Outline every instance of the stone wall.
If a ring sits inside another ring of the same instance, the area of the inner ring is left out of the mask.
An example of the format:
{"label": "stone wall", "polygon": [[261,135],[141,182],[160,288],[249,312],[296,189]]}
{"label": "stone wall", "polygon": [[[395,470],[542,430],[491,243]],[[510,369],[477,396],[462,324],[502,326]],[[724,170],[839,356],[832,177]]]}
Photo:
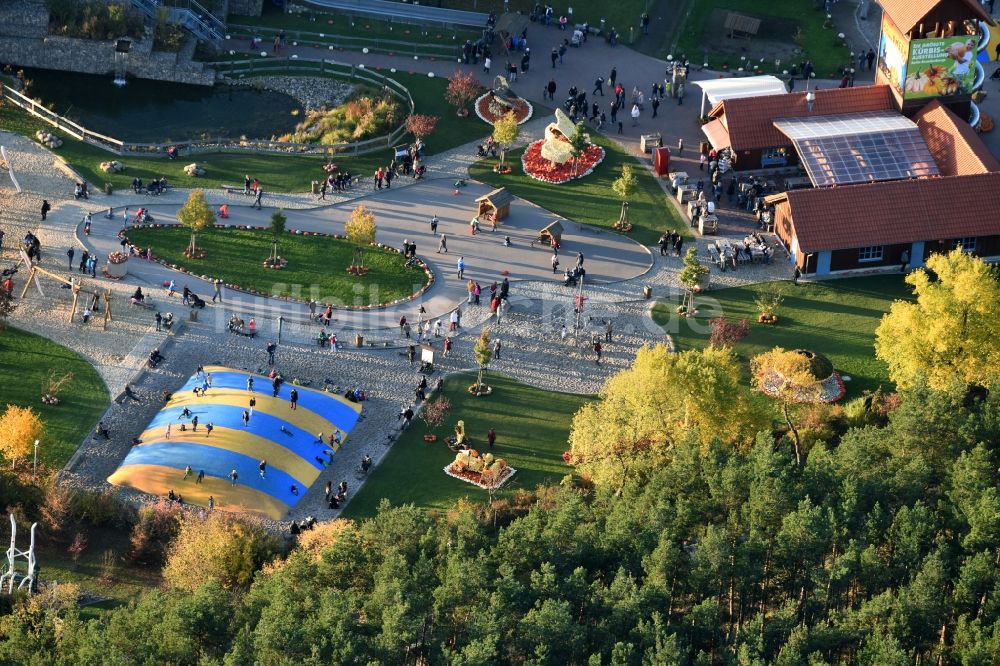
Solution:
{"label": "stone wall", "polygon": [[[0,38],[0,62],[7,63],[17,66],[94,74],[112,74],[115,66],[113,41],[100,41],[51,36],[42,38],[6,37]],[[177,63],[177,53],[151,52],[150,39],[133,42],[132,51],[128,56],[127,73],[133,77],[199,85],[214,85],[215,72],[201,63],[193,62]]]}
{"label": "stone wall", "polygon": [[229,0],[228,5],[228,13],[231,17],[233,15],[246,16],[261,16],[262,10],[263,0]]}

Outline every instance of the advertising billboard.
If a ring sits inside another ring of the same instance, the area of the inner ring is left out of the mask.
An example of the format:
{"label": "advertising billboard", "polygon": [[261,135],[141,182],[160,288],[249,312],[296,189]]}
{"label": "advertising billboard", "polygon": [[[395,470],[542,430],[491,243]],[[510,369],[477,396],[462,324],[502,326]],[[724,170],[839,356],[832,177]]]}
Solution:
{"label": "advertising billboard", "polygon": [[885,83],[888,83],[901,97],[903,94],[903,88],[907,73],[907,58],[910,45],[886,14],[883,14],[881,33],[878,51],[878,69]]}
{"label": "advertising billboard", "polygon": [[976,52],[979,36],[957,35],[950,37],[915,40],[910,43],[910,53],[903,86],[903,95],[906,100],[971,94],[974,90],[974,85],[976,78]]}

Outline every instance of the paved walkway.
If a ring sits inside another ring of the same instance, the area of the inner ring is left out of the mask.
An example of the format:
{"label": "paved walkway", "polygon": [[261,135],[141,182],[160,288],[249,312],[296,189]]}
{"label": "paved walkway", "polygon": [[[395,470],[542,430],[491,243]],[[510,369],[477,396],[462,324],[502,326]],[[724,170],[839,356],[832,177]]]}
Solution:
{"label": "paved walkway", "polygon": [[[419,307],[424,306],[430,318],[445,315],[466,298],[466,283],[470,278],[485,286],[502,279],[504,270],[512,282],[533,279],[553,280],[550,249],[531,245],[539,230],[555,220],[562,220],[565,227],[562,255],[563,269],[574,261],[578,252],[584,255],[588,277],[595,285],[643,275],[651,264],[648,250],[625,236],[570,222],[520,199],[512,202],[510,215],[494,233],[487,228],[473,237],[469,232],[475,198],[488,192],[491,188],[473,182],[455,193],[451,179],[436,179],[405,188],[378,191],[364,202],[375,215],[379,242],[399,248],[405,238],[417,245],[417,254],[428,263],[437,279],[419,300],[377,310],[337,310],[337,325],[343,328],[368,329],[394,326],[402,314],[415,321]],[[319,208],[287,210],[288,229],[341,234],[354,206],[353,202]],[[210,282],[194,275],[184,275],[155,263],[136,259],[129,260],[130,280],[156,286],[173,279],[203,296],[212,294]],[[120,220],[101,219],[95,220],[90,237],[77,236],[87,249],[103,257],[119,248]],[[271,302],[240,294],[240,306],[251,306],[254,314],[306,320],[308,311],[305,303]],[[229,225],[266,227],[273,209],[257,210],[246,206],[230,208]],[[175,224],[178,206],[154,204],[148,208],[157,223]],[[80,206],[67,203],[53,214],[53,219],[80,220]],[[440,236],[432,235],[428,222],[434,214],[439,218],[438,232],[447,236],[447,252],[438,252]],[[315,285],[301,285],[300,293],[323,303],[328,299]],[[464,280],[457,277],[456,261],[463,256],[466,268]],[[504,247],[504,236],[510,237],[511,247]],[[339,271],[344,267],[330,266],[330,270]]]}

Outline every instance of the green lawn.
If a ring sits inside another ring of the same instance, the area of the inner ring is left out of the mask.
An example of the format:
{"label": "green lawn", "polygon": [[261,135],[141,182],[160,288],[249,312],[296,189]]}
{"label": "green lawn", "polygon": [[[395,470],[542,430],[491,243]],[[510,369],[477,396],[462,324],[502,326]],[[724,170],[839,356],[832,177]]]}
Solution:
{"label": "green lawn", "polygon": [[517,489],[533,489],[539,485],[555,483],[573,470],[560,458],[568,446],[568,436],[572,415],[590,399],[581,396],[543,391],[498,375],[488,375],[487,382],[495,389],[490,397],[474,398],[466,390],[476,377],[471,372],[447,378],[444,394],[454,405],[444,425],[433,431],[440,439],[430,444],[422,440],[427,426],[418,418],[393,446],[345,509],[344,517],[358,519],[373,516],[380,501],[385,498],[395,505],[410,503],[424,509],[445,509],[464,496],[479,500],[487,496],[486,491],[444,474],[443,470],[455,457],[443,442],[443,437],[452,433],[456,422],[463,419],[474,448],[486,453],[486,432],[493,426],[498,434],[493,454],[504,458],[517,472],[499,494],[510,494]]}
{"label": "green lawn", "polygon": [[[117,189],[128,188],[136,175],[145,181],[163,176],[174,186],[211,188],[242,183],[244,173],[261,180],[266,191],[277,192],[299,192],[308,191],[311,181],[323,177],[321,166],[328,160],[321,156],[284,155],[241,153],[214,153],[179,159],[127,157],[121,159],[127,168],[122,174],[109,175],[99,169],[100,162],[117,158],[113,154],[76,140],[57,131],[64,141],[63,146],[55,151],[90,183],[95,194],[102,189],[104,183],[109,182]],[[396,78],[410,90],[417,112],[441,117],[438,127],[426,140],[428,154],[432,155],[484,137],[488,134],[488,127],[474,114],[464,118],[457,117],[453,108],[442,99],[447,82],[443,77],[430,79],[422,75],[397,73]],[[52,131],[52,127],[10,104],[0,106],[0,129],[32,137],[39,128]],[[388,163],[392,156],[390,147],[358,157],[335,156],[336,163],[356,174],[369,174]],[[197,178],[187,176],[182,169],[193,160],[203,164],[207,172],[205,176]],[[403,136],[399,143],[406,143],[409,139]],[[94,198],[99,202],[101,198],[99,194]]]}
{"label": "green lawn", "polygon": [[[370,270],[364,277],[348,275],[346,268],[353,260],[354,245],[345,240],[322,236],[302,236],[286,234],[279,246],[279,254],[289,262],[287,268],[278,271],[264,267],[263,262],[271,253],[271,234],[266,231],[252,231],[229,228],[211,230],[198,236],[198,246],[206,251],[206,258],[193,260],[182,256],[191,236],[188,230],[177,226],[160,228],[138,228],[128,231],[129,240],[140,247],[151,246],[155,254],[171,264],[182,266],[194,274],[220,278],[229,284],[281,296],[294,295],[294,290],[299,289],[300,298],[309,297],[314,286],[319,288],[317,299],[320,303],[355,305],[384,304],[410,295],[428,282],[422,269],[405,267],[401,254],[373,248],[365,249],[364,260]],[[365,288],[356,293],[355,289],[359,284]]]}
{"label": "green lawn", "polygon": [[[629,26],[636,26],[638,32],[639,20],[643,11],[654,3],[650,0],[622,0],[612,3],[601,0],[577,0],[566,2],[548,2],[553,6],[554,12],[553,26],[556,19],[571,6],[573,11],[571,23],[589,22],[593,26],[599,26],[601,18],[605,18],[607,27],[615,27],[622,36],[623,44],[627,39]],[[493,11],[500,15],[503,10],[503,0],[443,0],[442,6],[447,8],[468,10],[486,13]],[[536,0],[509,0],[509,11],[519,11],[528,16]],[[530,46],[532,29],[544,29],[538,24],[532,23],[529,28],[528,38]]]}
{"label": "green lawn", "polygon": [[[839,371],[852,377],[852,381],[847,383],[848,397],[858,396],[864,389],[874,389],[881,385],[890,390],[893,386],[888,378],[886,365],[874,357],[874,331],[894,300],[911,298],[911,290],[900,275],[852,278],[804,284],[796,287],[786,282],[787,295],[777,312],[780,321],[774,326],[756,323],[757,311],[754,304],[755,292],[751,286],[708,292],[702,299],[701,311],[708,315],[695,323],[701,328],[708,328],[708,317],[716,317],[720,310],[732,321],[747,317],[751,322],[751,333],[734,348],[743,360],[778,346],[788,349],[807,348],[827,355]],[[680,350],[707,346],[708,332],[694,331],[690,324],[673,314],[676,305],[661,302],[654,307],[654,321],[668,329]]]}
{"label": "green lawn", "polygon": [[[712,50],[710,45],[726,43],[741,46],[751,59],[765,57],[765,73],[775,73],[774,60],[781,55],[773,52],[761,39],[765,36],[774,43],[780,42],[783,48],[795,45],[804,52],[793,59],[797,63],[811,58],[819,78],[840,78],[840,69],[849,64],[849,50],[839,44],[837,28],[824,28],[825,12],[811,0],[773,0],[763,3],[752,0],[692,0],[690,12],[679,31],[676,52],[686,54],[692,63],[701,64],[708,46],[708,61],[713,69],[721,69],[725,62],[733,72],[742,65],[739,57]],[[748,40],[729,40],[721,26],[713,28],[710,19],[714,9],[730,10],[762,18],[760,37]],[[788,68],[790,54],[782,58],[781,71]],[[768,18],[782,21],[768,26]]]}
{"label": "green lawn", "polygon": [[646,246],[655,243],[665,229],[675,228],[685,235],[689,234],[689,225],[681,221],[674,208],[667,200],[665,192],[646,168],[605,136],[594,133],[593,141],[606,149],[606,158],[589,176],[556,185],[535,180],[524,174],[520,159],[524,149],[510,152],[508,158],[513,167],[511,174],[501,175],[493,171],[496,160],[484,160],[470,167],[470,177],[497,187],[505,187],[514,194],[566,218],[609,229],[620,216],[621,203],[612,190],[612,182],[620,176],[622,164],[632,164],[638,181],[637,192],[630,201],[629,218],[635,228],[629,235]]}
{"label": "green lawn", "polygon": [[[0,405],[13,404],[32,407],[39,413],[45,425],[45,434],[39,446],[39,462],[53,468],[61,468],[77,449],[80,442],[93,428],[109,403],[109,395],[103,381],[94,368],[78,354],[42,337],[9,326],[0,333]],[[73,376],[58,395],[61,404],[54,406],[42,404],[40,399],[51,370],[55,370],[57,378],[71,372]]]}

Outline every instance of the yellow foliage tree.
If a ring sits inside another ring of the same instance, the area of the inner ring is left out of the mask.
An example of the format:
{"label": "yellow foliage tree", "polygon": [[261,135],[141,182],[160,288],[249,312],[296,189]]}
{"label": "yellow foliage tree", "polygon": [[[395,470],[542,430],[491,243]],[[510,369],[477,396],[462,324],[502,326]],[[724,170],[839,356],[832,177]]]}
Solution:
{"label": "yellow foliage tree", "polygon": [[178,211],[176,215],[178,221],[191,231],[191,237],[185,254],[190,257],[194,257],[197,251],[196,242],[197,234],[215,224],[216,220],[215,214],[206,201],[202,190],[195,190],[190,193],[187,201]]}
{"label": "yellow foliage tree", "polygon": [[519,134],[519,125],[514,112],[510,112],[495,122],[492,137],[501,147],[499,166],[504,164],[506,152],[516,140]]}
{"label": "yellow foliage tree", "polygon": [[16,460],[29,454],[33,450],[34,440],[42,438],[44,431],[44,425],[38,413],[30,407],[23,407],[9,404],[0,419],[0,451],[13,465]]}
{"label": "yellow foliage tree", "polygon": [[782,412],[792,438],[792,442],[797,465],[802,466],[802,445],[799,433],[792,418],[790,408],[793,403],[816,401],[823,389],[814,372],[809,357],[797,350],[786,350],[780,347],[776,347],[770,351],[760,354],[751,359],[751,372],[754,385],[759,388],[766,383],[769,389],[782,404]]}
{"label": "yellow foliage tree", "polygon": [[890,378],[900,387],[911,387],[924,376],[932,389],[944,389],[956,380],[989,388],[996,382],[1000,359],[1000,287],[997,270],[977,257],[956,250],[946,255],[934,254],[927,261],[927,270],[917,270],[907,276],[906,281],[914,287],[916,302],[897,301],[883,318],[876,332],[875,349],[877,357],[888,364]]}
{"label": "yellow foliage tree", "polygon": [[180,529],[169,548],[167,561],[162,571],[164,580],[169,588],[193,590],[212,578],[228,589],[249,587],[256,572],[278,552],[278,540],[257,521],[216,511],[210,513],[204,519],[192,514],[184,514],[180,521]]}
{"label": "yellow foliage tree", "polygon": [[362,270],[364,265],[363,252],[365,247],[375,242],[377,230],[374,213],[368,210],[364,204],[359,204],[352,212],[345,225],[345,233],[349,241],[356,245],[352,267]]}
{"label": "yellow foliage tree", "polygon": [[693,432],[704,445],[716,437],[725,442],[739,445],[751,441],[759,428],[767,427],[753,404],[754,399],[740,383],[740,369],[736,357],[730,350],[713,348],[672,353],[663,345],[642,348],[631,367],[609,378],[596,401],[584,406],[574,417],[570,435],[571,461],[597,484],[606,485],[620,493],[626,483],[663,464],[673,445]]}

